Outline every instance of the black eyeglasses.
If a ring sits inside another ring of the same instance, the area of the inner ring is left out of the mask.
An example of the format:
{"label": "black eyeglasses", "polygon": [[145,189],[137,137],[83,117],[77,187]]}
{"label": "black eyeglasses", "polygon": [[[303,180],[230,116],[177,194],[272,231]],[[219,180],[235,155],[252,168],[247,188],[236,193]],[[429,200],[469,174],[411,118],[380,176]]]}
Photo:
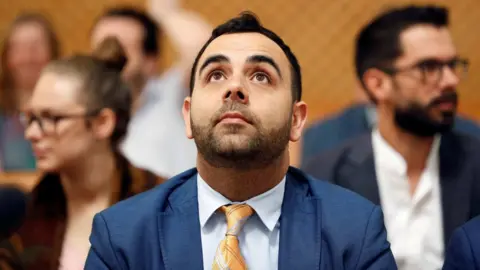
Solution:
{"label": "black eyeglasses", "polygon": [[38,115],[31,113],[21,113],[19,118],[21,123],[27,128],[31,126],[33,122],[36,122],[39,126],[43,134],[49,135],[55,133],[57,123],[61,121],[66,119],[79,118],[86,118],[91,117],[97,115],[99,111],[95,110],[90,112],[79,114],[52,114]]}
{"label": "black eyeglasses", "polygon": [[390,68],[384,67],[379,69],[390,75],[394,75],[403,72],[413,71],[416,70],[420,71],[421,77],[422,82],[426,84],[436,84],[440,82],[444,75],[444,66],[448,67],[459,79],[463,79],[467,75],[469,66],[469,61],[465,59],[456,58],[448,61],[442,61],[435,59],[426,59],[418,62],[412,65],[402,68]]}

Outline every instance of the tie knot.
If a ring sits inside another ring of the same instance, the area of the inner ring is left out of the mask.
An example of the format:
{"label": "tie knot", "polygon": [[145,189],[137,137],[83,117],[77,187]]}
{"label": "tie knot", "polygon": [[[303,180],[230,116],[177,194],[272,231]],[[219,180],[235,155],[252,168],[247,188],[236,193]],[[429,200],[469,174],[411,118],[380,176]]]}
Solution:
{"label": "tie knot", "polygon": [[226,215],[228,229],[227,230],[227,235],[232,235],[237,236],[240,231],[247,220],[253,213],[253,209],[249,205],[245,204],[233,204],[235,205],[222,206],[221,209]]}

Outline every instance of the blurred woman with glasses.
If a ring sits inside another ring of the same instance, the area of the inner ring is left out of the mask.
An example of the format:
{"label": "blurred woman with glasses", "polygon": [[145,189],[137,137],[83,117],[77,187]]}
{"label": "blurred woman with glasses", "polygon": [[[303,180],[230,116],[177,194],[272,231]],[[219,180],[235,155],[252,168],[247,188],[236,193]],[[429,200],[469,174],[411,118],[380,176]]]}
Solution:
{"label": "blurred woman with glasses", "polygon": [[157,183],[148,173],[133,168],[117,151],[118,145],[126,133],[132,104],[131,92],[121,79],[120,73],[126,62],[122,48],[116,39],[110,38],[105,40],[93,56],[77,56],[52,62],[43,71],[37,84],[23,118],[26,128],[26,136],[31,142],[36,156],[38,169],[46,173],[32,193],[31,204],[25,224],[4,246],[16,251],[8,253],[10,268],[22,265],[26,269],[82,269],[90,246],[89,239],[93,216],[114,203],[152,187]]}
{"label": "blurred woman with glasses", "polygon": [[35,170],[35,161],[30,144],[24,137],[24,130],[18,119],[18,111],[23,107],[30,96],[41,71],[50,60],[59,58],[59,44],[51,23],[43,16],[35,13],[21,14],[14,20],[7,32],[1,52],[0,69],[0,171],[9,172]]}

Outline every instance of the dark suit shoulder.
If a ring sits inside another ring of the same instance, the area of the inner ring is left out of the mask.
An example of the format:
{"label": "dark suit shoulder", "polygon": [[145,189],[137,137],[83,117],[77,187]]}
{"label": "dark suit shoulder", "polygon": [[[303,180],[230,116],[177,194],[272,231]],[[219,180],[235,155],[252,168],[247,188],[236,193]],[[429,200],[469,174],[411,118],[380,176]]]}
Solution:
{"label": "dark suit shoulder", "polygon": [[316,122],[305,130],[302,141],[302,163],[308,160],[315,155],[331,149],[351,138],[369,131],[365,113],[366,104],[354,104],[339,112],[328,116],[321,120]]}
{"label": "dark suit shoulder", "polygon": [[[310,145],[309,143],[322,141],[323,140],[330,140],[334,139],[339,136],[342,137],[336,139],[343,140],[348,139],[350,135],[357,135],[355,134],[349,134],[344,130],[350,130],[352,126],[360,125],[364,126],[365,119],[365,111],[366,105],[362,104],[358,104],[347,108],[341,112],[328,116],[322,120],[315,123],[306,129],[304,136],[304,140],[306,145]],[[368,130],[368,128],[363,128],[365,129],[360,129],[361,131]]]}
{"label": "dark suit shoulder", "polygon": [[478,252],[479,251],[480,252],[480,241],[477,240],[480,240],[480,216],[477,216],[466,223],[460,228],[463,229],[465,233],[471,240],[475,240],[475,241],[479,246],[476,248],[479,248]]}
{"label": "dark suit shoulder", "polygon": [[458,167],[470,166],[474,166],[473,171],[480,171],[480,166],[476,166],[477,160],[480,160],[480,138],[475,137],[475,136],[460,132],[454,131],[443,134],[441,139],[440,150],[440,156],[443,160],[457,164],[458,162]]}
{"label": "dark suit shoulder", "polygon": [[325,180],[332,181],[334,177],[333,177],[332,173],[336,171],[337,166],[341,165],[344,159],[354,153],[353,157],[361,159],[369,151],[371,152],[371,133],[367,133],[360,136],[350,139],[326,152],[319,154],[308,160],[302,168],[307,173],[317,178]]}
{"label": "dark suit shoulder", "polygon": [[452,141],[456,143],[464,149],[469,152],[478,151],[480,148],[480,138],[470,134],[458,131],[452,131],[443,136],[445,140]]}
{"label": "dark suit shoulder", "polygon": [[456,121],[455,119],[454,131],[462,133],[467,134],[471,136],[478,137],[480,138],[480,125],[476,122],[471,119],[467,118],[463,116],[457,116]]}
{"label": "dark suit shoulder", "polygon": [[[352,217],[357,214],[366,216],[370,214],[375,206],[372,202],[356,193],[340,186],[332,184],[328,182],[307,175],[312,191],[318,198],[322,200],[322,205],[325,205],[327,209],[321,209],[324,211],[330,212],[331,209],[333,215],[338,217],[342,216],[342,213],[337,212],[333,209],[343,208],[349,210],[343,214],[345,214],[346,218]],[[356,214],[352,213],[356,211]]]}
{"label": "dark suit shoulder", "polygon": [[321,200],[323,217],[332,222],[332,224],[344,224],[345,228],[351,226],[351,222],[367,222],[376,206],[369,200],[349,190],[322,180],[325,179],[319,179],[300,171],[297,169],[308,181],[311,193],[314,198]]}
{"label": "dark suit shoulder", "polygon": [[368,106],[365,104],[354,104],[347,107],[343,110],[333,114],[329,115],[322,120],[317,122],[310,127],[309,130],[313,130],[319,128],[342,125],[347,125],[349,124],[347,120],[354,118],[354,119],[358,118],[359,113],[363,118],[364,116],[365,110]]}

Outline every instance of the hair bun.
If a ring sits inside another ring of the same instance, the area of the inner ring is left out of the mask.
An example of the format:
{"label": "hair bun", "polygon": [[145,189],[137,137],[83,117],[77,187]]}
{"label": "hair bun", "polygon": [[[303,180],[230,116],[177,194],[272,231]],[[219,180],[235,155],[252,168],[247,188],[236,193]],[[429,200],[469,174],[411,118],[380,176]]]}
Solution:
{"label": "hair bun", "polygon": [[127,58],[125,52],[117,38],[113,37],[108,37],[102,41],[100,45],[94,50],[93,55],[98,60],[103,62],[108,69],[112,69],[121,72],[125,66],[127,62]]}

